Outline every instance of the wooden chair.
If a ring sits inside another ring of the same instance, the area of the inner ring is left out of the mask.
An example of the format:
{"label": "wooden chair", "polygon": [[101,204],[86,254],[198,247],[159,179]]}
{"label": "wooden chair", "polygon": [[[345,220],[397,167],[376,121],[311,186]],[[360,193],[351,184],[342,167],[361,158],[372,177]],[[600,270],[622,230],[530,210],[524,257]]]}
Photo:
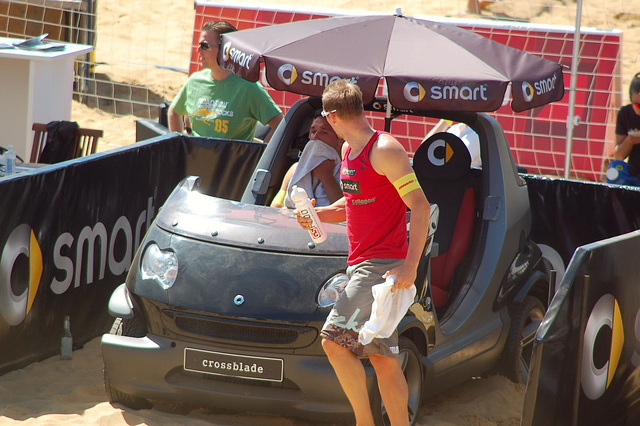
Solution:
{"label": "wooden chair", "polygon": [[[98,139],[104,135],[102,130],[83,128],[78,127],[74,132],[74,147],[73,158],[77,158],[95,153],[98,146]],[[40,123],[33,123],[32,128],[34,135],[30,160],[31,163],[35,163],[39,162],[40,157],[45,146],[47,138],[46,124]]]}
{"label": "wooden chair", "polygon": [[77,128],[74,134],[75,140],[74,159],[96,153],[98,145],[98,139],[103,136],[103,130],[83,128]]}

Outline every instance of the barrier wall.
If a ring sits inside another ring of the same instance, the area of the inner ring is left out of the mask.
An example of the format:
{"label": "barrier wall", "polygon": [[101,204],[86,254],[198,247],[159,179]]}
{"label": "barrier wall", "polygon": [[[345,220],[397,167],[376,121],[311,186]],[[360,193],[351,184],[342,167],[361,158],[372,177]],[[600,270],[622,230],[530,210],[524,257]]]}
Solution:
{"label": "barrier wall", "polygon": [[[568,111],[570,74],[574,32],[573,27],[529,24],[480,20],[468,20],[427,16],[415,16],[419,18],[450,23],[475,32],[506,45],[535,54],[560,63],[564,66],[565,97],[559,102],[522,113],[514,113],[507,104],[492,114],[502,125],[517,163],[532,173],[563,176],[566,140],[566,126]],[[612,153],[616,110],[621,105],[620,92],[620,64],[622,33],[617,30],[606,31],[590,29],[582,29],[577,79],[575,115],[579,116],[581,124],[574,130],[573,151],[571,166],[572,176],[582,179],[600,181],[604,159]],[[226,20],[240,29],[348,14],[364,15],[372,12],[330,9],[283,7],[271,4],[244,3],[197,0],[190,73],[198,69],[197,43],[202,25],[209,20]],[[411,154],[415,151],[434,122],[427,119],[401,117],[393,121],[391,132],[410,136],[400,140]],[[272,90],[263,78],[262,82],[276,102],[285,110],[301,97],[299,95]],[[372,119],[376,128],[384,128],[382,116]]]}
{"label": "barrier wall", "polygon": [[[63,317],[69,315],[76,345],[81,344],[107,331],[113,320],[107,312],[108,298],[115,287],[123,282],[135,251],[153,218],[175,185],[187,175],[201,176],[203,193],[239,200],[264,149],[265,144],[189,138],[175,133],[116,150],[41,168],[35,171],[0,180],[4,206],[0,221],[0,374],[55,354],[59,351]],[[539,334],[530,386],[527,390],[525,418],[533,424],[568,424],[567,409],[576,393],[579,364],[592,353],[581,349],[580,303],[582,295],[577,288],[589,288],[585,325],[596,330],[584,346],[593,349],[594,368],[581,375],[592,379],[592,388],[581,394],[574,411],[582,419],[600,417],[599,408],[613,419],[616,412],[640,421],[640,415],[627,408],[636,398],[636,386],[632,386],[640,359],[640,344],[635,337],[636,316],[640,317],[639,265],[633,257],[640,249],[640,232],[583,247],[575,256],[546,319],[550,332]],[[534,240],[555,247],[567,262],[578,246],[640,228],[640,189],[526,175],[532,207]],[[599,302],[614,309],[600,315]],[[603,385],[603,368],[610,372],[611,380]],[[620,322],[623,330],[624,344],[617,339]],[[591,275],[588,287],[580,279],[587,274]],[[610,321],[616,331],[606,332]]]}
{"label": "barrier wall", "polygon": [[640,371],[640,320],[640,265],[636,258],[640,248],[640,194],[640,188],[575,181],[526,175],[533,217],[532,236],[535,241],[549,245],[558,251],[568,268],[537,334],[522,420],[523,425],[576,425],[590,424],[607,425],[640,424],[638,375]]}
{"label": "barrier wall", "polygon": [[108,330],[113,320],[107,312],[107,301],[113,289],[124,281],[135,251],[158,210],[178,182],[188,175],[200,175],[202,192],[239,200],[265,144],[192,138],[170,135],[104,153],[43,167],[34,171],[0,179],[3,209],[0,213],[0,349],[0,374],[58,353],[64,315],[70,315],[71,328],[76,344],[81,344]]}
{"label": "barrier wall", "polygon": [[640,250],[640,230],[580,247],[573,256],[563,280],[536,335],[533,352],[533,361],[525,398],[522,425],[640,425],[640,265],[637,261],[637,254]]}

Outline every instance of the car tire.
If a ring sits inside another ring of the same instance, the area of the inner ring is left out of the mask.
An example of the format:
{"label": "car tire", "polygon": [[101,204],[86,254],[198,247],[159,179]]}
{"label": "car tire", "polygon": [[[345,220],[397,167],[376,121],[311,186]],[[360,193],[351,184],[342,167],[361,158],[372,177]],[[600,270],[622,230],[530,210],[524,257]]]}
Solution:
{"label": "car tire", "polygon": [[[409,397],[408,406],[410,425],[413,426],[417,420],[422,399],[423,383],[423,372],[420,352],[414,342],[406,337],[399,337],[399,343],[400,359],[402,363],[402,369],[408,385],[409,391]],[[377,426],[385,426],[390,424],[376,381],[375,387],[370,398],[374,421]]]}
{"label": "car tire", "polygon": [[[152,408],[153,404],[149,400],[124,393],[114,387],[111,383],[106,367],[104,367],[104,385],[106,394],[110,403],[115,404],[120,404],[135,410]],[[133,337],[143,337],[146,333],[146,329],[143,323],[137,316],[130,319],[116,318],[110,331],[110,334],[121,335]]]}
{"label": "car tire", "polygon": [[502,373],[513,382],[517,384],[526,385],[531,361],[532,351],[536,333],[545,313],[545,309],[543,304],[538,298],[531,296],[526,296],[523,301],[516,305],[513,311],[513,315],[508,337],[503,353],[502,368]]}
{"label": "car tire", "polygon": [[144,337],[146,334],[146,328],[144,324],[140,319],[139,316],[135,316],[129,319],[116,318],[110,330],[110,334],[126,336],[133,337]]}

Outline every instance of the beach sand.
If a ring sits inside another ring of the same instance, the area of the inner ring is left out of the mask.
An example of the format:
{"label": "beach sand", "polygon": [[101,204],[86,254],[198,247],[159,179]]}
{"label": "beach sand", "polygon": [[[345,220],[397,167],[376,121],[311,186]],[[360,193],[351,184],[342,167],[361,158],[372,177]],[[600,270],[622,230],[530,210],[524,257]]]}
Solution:
{"label": "beach sand", "polygon": [[[310,426],[317,423],[275,415],[244,413],[219,413],[203,408],[181,407],[166,403],[160,403],[152,409],[136,411],[119,405],[111,405],[107,400],[103,385],[103,367],[101,354],[100,339],[96,338],[87,343],[82,349],[74,351],[72,360],[63,360],[55,357],[0,376],[0,426],[20,423],[27,425],[98,425],[143,425],[178,424],[190,426],[204,425],[287,426]],[[423,402],[418,424],[434,426],[487,426],[492,425],[515,426],[520,424],[520,414],[525,390],[503,377],[493,376],[473,380],[444,392]]]}
{"label": "beach sand", "polygon": [[[54,357],[0,377],[0,426],[20,422],[24,424],[52,424],[148,425],[165,424],[201,425],[306,425],[311,423],[279,416],[245,414],[222,414],[199,408],[186,412],[167,404],[161,404],[150,410],[137,411],[108,403],[103,386],[100,339],[96,338],[74,353],[73,360],[64,361]],[[186,73],[166,68],[188,69],[194,15],[193,0],[112,0],[98,2],[98,34],[96,52],[96,71],[115,81],[143,85],[158,96],[171,99],[186,77]],[[423,403],[418,425],[450,426],[519,425],[525,390],[499,375],[470,381],[428,399]],[[616,28],[624,30],[623,73],[623,96],[633,74],[639,70],[637,46],[640,39],[640,14],[631,11],[640,10],[640,0],[615,1],[618,10],[602,11],[602,1],[586,0],[581,25],[605,29]],[[84,127],[100,128],[106,132],[98,150],[103,151],[135,142],[135,117],[111,115],[74,101],[72,119]],[[406,15],[474,16],[463,13],[467,1],[428,0],[387,3],[379,0],[327,0],[322,7],[380,11],[392,11],[398,3]],[[573,26],[575,17],[562,0],[548,0],[541,6],[497,0],[482,14],[486,16],[514,17],[532,22]],[[619,10],[621,2],[627,12]]]}

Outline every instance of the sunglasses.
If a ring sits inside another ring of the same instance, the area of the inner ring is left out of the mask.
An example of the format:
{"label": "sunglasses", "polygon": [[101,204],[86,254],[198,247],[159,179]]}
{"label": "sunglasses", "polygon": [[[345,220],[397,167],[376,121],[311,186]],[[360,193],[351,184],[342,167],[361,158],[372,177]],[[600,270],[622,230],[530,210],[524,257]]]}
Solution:
{"label": "sunglasses", "polygon": [[202,51],[206,51],[210,49],[212,47],[219,47],[219,45],[211,45],[206,41],[201,41],[200,43],[199,41],[199,46]]}
{"label": "sunglasses", "polygon": [[326,118],[329,114],[334,113],[338,110],[335,109],[334,110],[328,111],[324,111],[324,110],[320,113],[322,117]]}

